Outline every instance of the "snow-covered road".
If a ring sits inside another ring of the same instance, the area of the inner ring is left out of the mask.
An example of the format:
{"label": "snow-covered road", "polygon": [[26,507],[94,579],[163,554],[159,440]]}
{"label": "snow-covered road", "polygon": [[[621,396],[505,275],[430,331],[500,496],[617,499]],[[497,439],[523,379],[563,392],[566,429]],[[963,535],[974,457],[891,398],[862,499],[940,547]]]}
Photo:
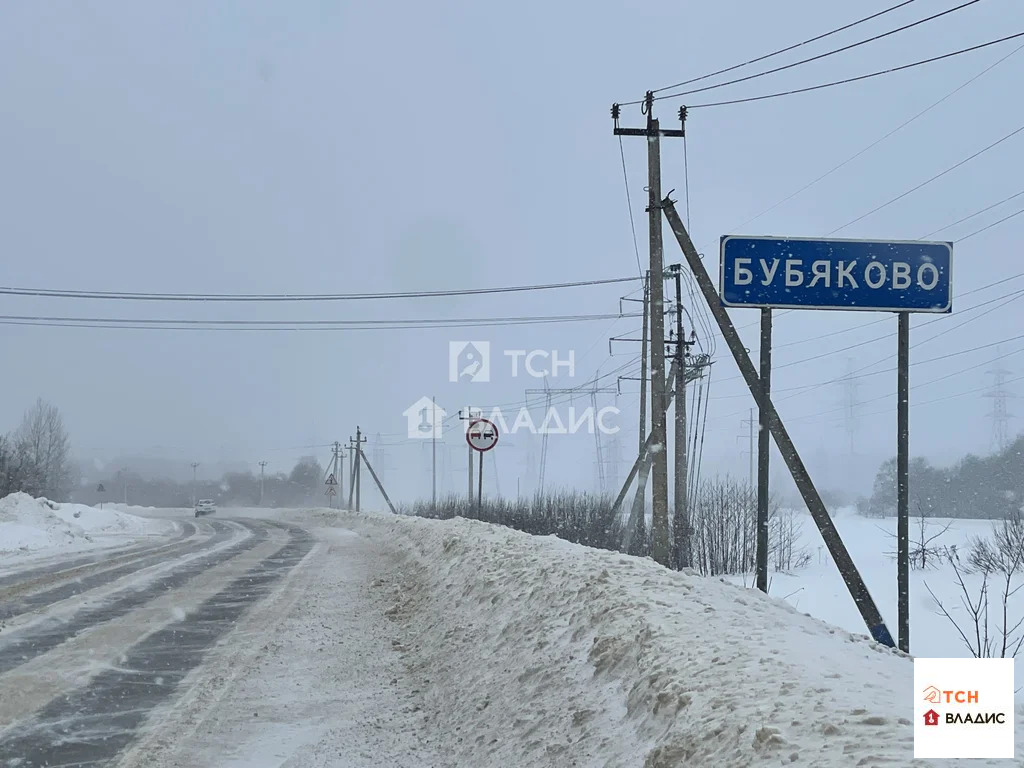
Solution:
{"label": "snow-covered road", "polygon": [[717,580],[667,571],[649,562],[463,520],[444,522],[319,510],[271,512],[245,509],[235,517],[180,519],[164,540],[117,550],[101,561],[72,559],[63,570],[27,568],[24,577],[0,580],[0,602],[8,617],[0,633],[0,766],[118,766],[122,768],[304,768],[308,766],[427,768],[538,766],[661,768],[716,766],[928,766],[912,759],[912,665],[905,656],[821,623],[759,593]]}

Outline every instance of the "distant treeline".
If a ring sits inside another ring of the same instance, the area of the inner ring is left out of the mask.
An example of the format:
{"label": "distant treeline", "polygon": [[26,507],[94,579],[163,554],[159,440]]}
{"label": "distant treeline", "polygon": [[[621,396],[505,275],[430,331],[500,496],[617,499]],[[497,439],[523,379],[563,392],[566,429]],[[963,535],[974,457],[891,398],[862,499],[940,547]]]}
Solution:
{"label": "distant treeline", "polygon": [[[194,491],[196,499],[211,499],[221,506],[257,506],[261,504],[260,476],[251,472],[228,472],[218,480],[198,480],[193,488],[192,482],[182,483],[167,479],[146,478],[129,471],[116,473],[89,486],[77,489],[72,493],[72,500],[79,504],[96,505],[102,501],[124,503],[127,485],[127,503],[134,506],[169,507],[188,507],[192,505]],[[262,504],[268,507],[293,507],[309,505],[326,505],[326,499],[323,495],[324,469],[314,456],[300,458],[290,473],[265,474]]]}
{"label": "distant treeline", "polygon": [[[923,458],[912,459],[909,469],[910,497],[910,514],[928,517],[997,519],[1018,513],[1024,508],[1024,433],[1003,450],[985,457],[969,455],[950,467],[935,467]],[[872,496],[860,504],[862,513],[881,517],[894,515],[896,510],[896,458],[884,462],[876,476]]]}

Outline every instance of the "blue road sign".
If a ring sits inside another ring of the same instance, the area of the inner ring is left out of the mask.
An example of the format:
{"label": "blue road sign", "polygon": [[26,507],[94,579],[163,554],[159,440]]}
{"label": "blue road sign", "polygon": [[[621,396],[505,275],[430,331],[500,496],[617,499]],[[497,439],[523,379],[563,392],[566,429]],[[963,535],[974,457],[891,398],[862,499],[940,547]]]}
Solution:
{"label": "blue road sign", "polygon": [[730,235],[721,238],[721,271],[720,296],[724,306],[947,313],[952,310],[952,242],[837,240],[822,240],[805,238],[750,237]]}

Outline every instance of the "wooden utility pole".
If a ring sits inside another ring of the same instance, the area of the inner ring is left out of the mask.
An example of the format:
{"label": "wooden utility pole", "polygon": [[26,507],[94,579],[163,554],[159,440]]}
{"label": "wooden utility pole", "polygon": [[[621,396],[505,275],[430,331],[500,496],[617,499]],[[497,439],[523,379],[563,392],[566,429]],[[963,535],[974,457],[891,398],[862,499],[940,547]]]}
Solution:
{"label": "wooden utility pole", "polygon": [[259,505],[262,507],[264,503],[264,486],[265,468],[268,462],[264,460],[262,460],[258,463],[260,467],[260,498]]}
{"label": "wooden utility pole", "polygon": [[772,312],[771,308],[761,308],[760,342],[760,383],[761,399],[759,409],[757,515],[756,560],[756,588],[767,593],[768,589],[767,567],[768,563],[769,529],[769,466],[771,433],[769,427],[767,411],[763,404],[770,400],[771,360]]}
{"label": "wooden utility pole", "polygon": [[666,428],[666,383],[664,329],[664,281],[660,152],[660,137],[665,136],[685,136],[684,130],[661,130],[658,120],[653,117],[653,91],[646,94],[643,111],[648,121],[643,129],[620,128],[618,124],[620,105],[613,105],[614,135],[643,136],[647,138],[648,154],[648,195],[650,270],[651,362],[651,427],[653,458],[652,470],[653,480],[652,557],[658,562],[670,566],[672,549],[669,535],[667,439]]}

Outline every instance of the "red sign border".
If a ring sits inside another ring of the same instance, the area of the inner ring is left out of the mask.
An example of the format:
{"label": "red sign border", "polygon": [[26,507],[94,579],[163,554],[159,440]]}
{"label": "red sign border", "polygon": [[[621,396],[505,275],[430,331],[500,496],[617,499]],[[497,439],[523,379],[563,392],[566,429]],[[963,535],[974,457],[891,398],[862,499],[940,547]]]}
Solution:
{"label": "red sign border", "polygon": [[[478,418],[471,421],[466,431],[466,442],[472,449],[482,453],[493,449],[498,444],[499,434],[497,427],[489,419]],[[470,430],[473,430],[474,424],[484,423],[490,425],[494,431],[495,439],[493,444],[486,448],[479,448],[473,445],[469,438]]]}

